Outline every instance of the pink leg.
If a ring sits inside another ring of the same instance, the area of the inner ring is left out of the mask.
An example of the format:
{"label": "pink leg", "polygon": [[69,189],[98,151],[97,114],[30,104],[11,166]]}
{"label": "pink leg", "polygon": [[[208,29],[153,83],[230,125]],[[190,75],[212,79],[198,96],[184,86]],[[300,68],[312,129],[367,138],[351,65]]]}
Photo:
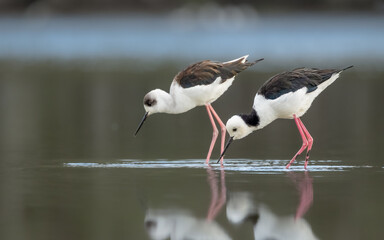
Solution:
{"label": "pink leg", "polygon": [[[221,128],[221,151],[219,152],[223,152],[225,143],[226,130],[226,126],[225,125],[220,118],[211,105],[210,104],[208,105],[211,111],[211,112],[214,116],[219,124]],[[223,157],[221,160],[221,164],[223,165]]]}
{"label": "pink leg", "polygon": [[302,146],[292,159],[286,166],[287,170],[293,162],[294,162],[298,155],[299,155],[307,148],[308,144],[308,142],[304,132],[300,124],[300,119],[295,116],[297,115],[293,115],[294,119],[299,131],[303,141]]}
{"label": "pink leg", "polygon": [[306,169],[307,168],[307,164],[309,159],[309,152],[311,151],[313,143],[313,139],[312,137],[302,122],[300,118],[299,117],[299,121],[303,131],[304,131],[305,134],[308,142],[308,146],[306,155],[304,168]]}
{"label": "pink leg", "polygon": [[210,110],[209,105],[206,105],[206,107],[208,114],[209,117],[213,128],[213,134],[209,150],[207,156],[206,160],[206,164],[209,164],[210,157],[215,143],[218,136],[218,130],[216,126]]}

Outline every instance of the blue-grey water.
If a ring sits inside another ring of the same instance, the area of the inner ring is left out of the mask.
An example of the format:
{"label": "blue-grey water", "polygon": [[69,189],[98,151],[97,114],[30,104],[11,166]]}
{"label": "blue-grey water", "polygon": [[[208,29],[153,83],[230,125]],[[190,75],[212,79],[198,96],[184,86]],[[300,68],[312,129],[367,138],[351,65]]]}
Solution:
{"label": "blue-grey water", "polygon": [[[381,239],[384,233],[383,227],[384,138],[383,87],[383,17],[378,15],[339,15],[261,16],[227,18],[182,18],[175,13],[166,16],[90,17],[62,17],[30,18],[0,17],[0,240],[40,239]],[[307,172],[303,167],[303,155],[288,170],[284,167],[302,144],[293,120],[278,120],[265,128],[230,145],[223,168],[215,162],[219,156],[219,143],[214,148],[211,166],[204,165],[212,130],[205,108],[201,107],[179,115],[155,114],[149,118],[136,138],[133,134],[144,113],[142,102],[144,94],[155,88],[168,89],[173,76],[189,63],[203,59],[227,60],[250,53],[250,60],[265,57],[264,61],[239,75],[233,85],[213,106],[224,122],[235,113],[249,112],[255,92],[261,84],[276,73],[296,67],[342,67],[354,65],[316,99],[302,120],[315,139]]]}

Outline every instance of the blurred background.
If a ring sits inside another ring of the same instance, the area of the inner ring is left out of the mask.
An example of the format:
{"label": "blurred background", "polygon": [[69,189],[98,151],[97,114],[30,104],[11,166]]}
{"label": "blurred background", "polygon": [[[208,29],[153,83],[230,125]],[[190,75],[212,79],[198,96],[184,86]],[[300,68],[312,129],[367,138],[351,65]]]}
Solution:
{"label": "blurred background", "polygon": [[[90,236],[97,239],[107,239],[116,234],[116,238],[145,239],[142,219],[132,229],[140,229],[139,238],[129,234],[129,225],[133,218],[143,218],[139,208],[129,209],[137,200],[137,181],[150,188],[154,186],[146,182],[147,177],[155,182],[159,179],[154,172],[137,173],[133,170],[109,172],[57,168],[68,162],[111,162],[123,159],[149,160],[164,159],[205,159],[212,132],[205,108],[201,107],[179,115],[156,114],[149,118],[136,138],[133,134],[144,113],[142,99],[147,92],[156,88],[168,90],[173,77],[189,64],[205,59],[226,61],[249,54],[249,60],[266,59],[238,75],[233,85],[213,106],[224,122],[235,113],[250,112],[254,96],[261,84],[277,73],[299,67],[342,68],[351,65],[356,67],[342,73],[341,77],[315,100],[312,107],[302,119],[315,139],[311,157],[312,161],[332,159],[361,166],[383,167],[384,121],[383,105],[384,101],[384,0],[340,0],[312,1],[296,0],[240,1],[106,0],[0,0],[0,184],[1,204],[0,239],[45,239],[85,239]],[[293,121],[279,120],[262,130],[232,145],[226,158],[273,159],[290,159],[302,142]],[[350,231],[356,224],[348,225],[341,216],[338,222],[341,230],[328,231],[323,225],[329,218],[318,220],[315,231],[325,239],[333,239],[328,235],[340,231],[338,237],[346,239],[362,239],[363,236]],[[365,200],[364,195],[356,192],[353,184],[346,186],[343,179],[339,184],[355,201],[357,208]],[[379,186],[380,181],[367,175],[362,191],[368,186]],[[381,223],[378,215],[366,223],[370,229],[381,230],[370,223]],[[119,231],[114,231],[116,216],[128,227],[120,226]],[[131,218],[120,215],[120,209],[134,212]],[[115,186],[126,182],[130,183],[126,192]],[[165,169],[163,181],[175,182]],[[318,210],[319,215],[325,212],[328,199],[325,195],[323,208]],[[335,209],[346,202],[337,195]],[[212,155],[214,159],[219,156],[218,143]],[[373,203],[368,215],[378,210]],[[61,226],[66,226],[74,232],[65,232]],[[269,195],[271,199],[284,199],[280,196]],[[71,225],[72,219],[80,219],[78,224]],[[112,205],[113,213],[103,208]],[[117,199],[124,199],[124,203],[116,204]],[[101,207],[106,215],[96,212]],[[199,179],[201,172],[191,176]],[[328,189],[329,184],[323,183],[323,189]],[[378,236],[373,230],[368,233]],[[83,209],[90,202],[89,208]]]}
{"label": "blurred background", "polygon": [[[24,158],[36,157],[38,162],[44,159],[73,158],[203,158],[210,140],[211,127],[203,107],[175,116],[160,114],[151,117],[137,138],[132,135],[143,114],[142,99],[147,92],[155,88],[168,89],[175,74],[191,63],[205,59],[225,61],[249,54],[249,60],[266,59],[240,75],[231,89],[213,105],[225,122],[232,114],[250,111],[255,92],[268,78],[282,71],[298,67],[339,68],[355,65],[353,69],[346,71],[337,82],[320,96],[303,120],[314,135],[316,141],[314,155],[321,158],[331,155],[354,157],[378,153],[383,142],[383,111],[379,110],[384,100],[380,90],[383,86],[384,43],[384,2],[359,0],[307,1],[170,1],[109,1],[98,0],[70,1],[52,0],[30,1],[0,0],[0,154],[13,164]],[[278,121],[232,148],[233,157],[284,157],[291,148],[301,143],[292,121]],[[381,159],[374,157],[371,161],[381,165]]]}
{"label": "blurred background", "polygon": [[224,0],[197,0],[199,1],[187,0],[176,1],[168,0],[140,0],[136,1],[122,0],[87,0],[77,1],[71,0],[67,1],[63,0],[1,0],[1,11],[4,13],[17,13],[48,14],[62,14],[85,13],[110,13],[114,14],[118,13],[141,12],[151,13],[168,12],[180,8],[188,6],[200,7],[209,4],[228,6],[245,6],[256,9],[263,12],[287,12],[310,11],[331,11],[336,12],[367,11],[371,11],[379,13],[383,10],[383,2],[379,0],[339,0],[317,1],[311,1],[295,0],[288,3],[282,0],[266,1],[258,1],[242,0],[238,1]]}

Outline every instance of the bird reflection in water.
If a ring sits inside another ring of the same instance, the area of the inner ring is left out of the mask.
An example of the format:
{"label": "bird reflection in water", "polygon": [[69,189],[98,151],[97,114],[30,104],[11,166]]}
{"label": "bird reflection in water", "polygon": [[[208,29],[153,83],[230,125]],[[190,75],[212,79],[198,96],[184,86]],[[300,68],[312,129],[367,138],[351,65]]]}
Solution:
{"label": "bird reflection in water", "polygon": [[229,221],[233,224],[240,224],[246,222],[253,222],[254,239],[295,240],[313,240],[317,238],[312,231],[311,226],[303,217],[313,203],[313,190],[312,179],[307,172],[301,173],[289,172],[288,176],[297,188],[300,196],[300,200],[295,215],[287,216],[279,216],[272,212],[266,204],[254,201],[250,193],[245,192],[231,193],[229,199],[228,203],[226,198],[227,194],[224,169],[220,169],[220,179],[212,168],[207,168],[208,183],[210,187],[211,199],[206,218],[198,218],[194,216],[188,211],[179,209],[151,209],[147,210],[145,218],[145,227],[151,239],[161,240],[164,239],[223,239],[232,239],[215,220],[223,207],[226,203],[226,214]]}
{"label": "bird reflection in water", "polygon": [[145,226],[150,238],[158,240],[167,239],[177,240],[180,239],[209,239],[226,240],[231,238],[215,220],[216,217],[225,204],[226,202],[226,195],[225,174],[224,169],[221,169],[220,176],[220,190],[219,187],[218,178],[212,168],[208,166],[207,170],[208,178],[211,194],[211,200],[206,218],[202,219],[197,218],[187,211],[183,210],[171,209],[160,210],[152,209],[147,210],[145,218]]}
{"label": "bird reflection in water", "polygon": [[234,193],[230,195],[227,205],[227,217],[232,224],[239,224],[249,220],[253,223],[254,237],[255,239],[294,240],[307,240],[318,239],[314,234],[309,224],[303,217],[313,203],[313,192],[312,179],[308,174],[308,172],[304,172],[304,176],[299,175],[299,173],[290,172],[288,176],[294,183],[298,190],[300,195],[300,199],[295,216],[279,216],[275,214],[264,203],[255,203],[249,193]]}
{"label": "bird reflection in water", "polygon": [[296,211],[295,219],[299,219],[303,217],[304,215],[308,210],[312,204],[313,202],[313,189],[312,178],[309,176],[307,171],[305,171],[303,176],[301,176],[297,173],[293,172],[289,172],[288,175],[294,183],[300,195],[300,201]]}

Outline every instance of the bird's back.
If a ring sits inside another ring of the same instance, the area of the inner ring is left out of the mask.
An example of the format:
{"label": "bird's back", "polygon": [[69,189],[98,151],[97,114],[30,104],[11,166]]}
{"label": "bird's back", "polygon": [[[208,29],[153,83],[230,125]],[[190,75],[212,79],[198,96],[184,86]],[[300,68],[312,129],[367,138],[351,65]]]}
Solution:
{"label": "bird's back", "polygon": [[245,60],[246,56],[233,61],[223,63],[215,62],[208,60],[198,62],[189,66],[185,69],[177,74],[174,79],[182,88],[189,88],[200,85],[208,85],[213,83],[217,78],[221,77],[221,83],[223,83],[228,79],[232,78],[242,71],[256,63],[254,62],[249,62]]}
{"label": "bird's back", "polygon": [[202,61],[191,65],[176,75],[172,83],[170,90],[170,94],[174,97],[175,101],[178,105],[189,105],[182,108],[185,109],[190,109],[194,107],[209,104],[213,102],[223,94],[231,85],[236,75],[250,66],[261,60],[257,60],[256,62],[247,62],[247,56],[245,56],[228,62],[223,62],[221,63],[208,60]]}
{"label": "bird's back", "polygon": [[294,92],[305,87],[307,88],[307,93],[309,93],[316,90],[319,85],[331,78],[333,74],[340,72],[342,70],[334,69],[327,69],[305,68],[298,68],[291,71],[284,72],[271,77],[268,81],[264,83],[258,91],[258,94],[262,95],[268,99],[276,99],[282,95],[290,92]]}

